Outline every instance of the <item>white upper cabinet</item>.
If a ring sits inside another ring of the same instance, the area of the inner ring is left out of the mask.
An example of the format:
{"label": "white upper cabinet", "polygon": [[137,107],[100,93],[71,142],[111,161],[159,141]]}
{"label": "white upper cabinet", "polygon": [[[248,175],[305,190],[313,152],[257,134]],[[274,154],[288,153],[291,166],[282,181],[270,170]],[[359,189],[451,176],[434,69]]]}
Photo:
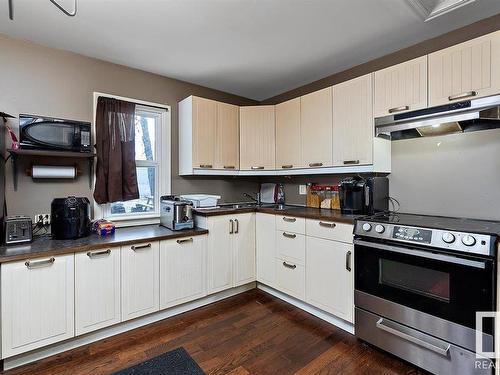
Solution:
{"label": "white upper cabinet", "polygon": [[239,170],[239,106],[218,102],[217,103],[217,113],[215,149],[215,163],[214,168],[224,170]]}
{"label": "white upper cabinet", "polygon": [[193,168],[213,168],[215,163],[216,128],[217,122],[217,102],[212,100],[197,97],[193,97],[193,120],[192,124],[193,138]]}
{"label": "white upper cabinet", "polygon": [[332,88],[330,87],[302,96],[300,113],[301,117],[301,164],[308,167],[324,167],[332,165]]}
{"label": "white upper cabinet", "polygon": [[427,107],[427,56],[423,56],[418,58],[389,67],[379,71],[375,72],[374,85],[374,117],[382,117],[388,115],[421,109]]}
{"label": "white upper cabinet", "polygon": [[434,106],[467,99],[491,95],[500,93],[500,31],[499,31],[429,54],[429,106]]}
{"label": "white upper cabinet", "polygon": [[276,169],[288,169],[302,167],[300,150],[301,148],[301,122],[300,115],[301,111],[300,102],[300,98],[296,98],[276,105]]}
{"label": "white upper cabinet", "polygon": [[373,156],[373,149],[374,127],[373,111],[372,74],[368,74],[333,86],[333,165],[336,166],[372,164]]}
{"label": "white upper cabinet", "polygon": [[260,106],[240,107],[240,168],[243,170],[254,170],[275,169],[275,106],[269,105],[264,106]]}

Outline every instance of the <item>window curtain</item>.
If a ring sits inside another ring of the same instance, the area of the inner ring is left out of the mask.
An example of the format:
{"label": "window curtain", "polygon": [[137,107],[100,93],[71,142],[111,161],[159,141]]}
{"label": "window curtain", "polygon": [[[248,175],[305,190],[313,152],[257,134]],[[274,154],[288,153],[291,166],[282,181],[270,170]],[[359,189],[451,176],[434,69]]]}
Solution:
{"label": "window curtain", "polygon": [[131,200],[139,198],[135,158],[135,103],[128,102],[106,97],[98,97],[96,113],[96,150],[97,154],[96,179],[94,194],[95,201],[100,204]]}

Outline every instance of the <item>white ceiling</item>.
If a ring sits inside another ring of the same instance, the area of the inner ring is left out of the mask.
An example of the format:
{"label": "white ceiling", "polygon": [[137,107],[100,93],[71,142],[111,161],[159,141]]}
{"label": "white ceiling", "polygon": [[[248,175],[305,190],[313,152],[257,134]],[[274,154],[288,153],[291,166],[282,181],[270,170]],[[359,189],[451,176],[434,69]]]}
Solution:
{"label": "white ceiling", "polygon": [[[8,19],[7,0],[0,0],[0,32],[46,45],[129,66],[259,100],[273,96],[326,76],[495,14],[500,13],[500,0],[478,0],[453,12],[424,23],[420,14],[403,0],[78,0],[78,15],[73,18],[65,16],[48,0],[14,0],[15,14],[14,22]],[[61,4],[72,10],[73,0],[59,0]]]}

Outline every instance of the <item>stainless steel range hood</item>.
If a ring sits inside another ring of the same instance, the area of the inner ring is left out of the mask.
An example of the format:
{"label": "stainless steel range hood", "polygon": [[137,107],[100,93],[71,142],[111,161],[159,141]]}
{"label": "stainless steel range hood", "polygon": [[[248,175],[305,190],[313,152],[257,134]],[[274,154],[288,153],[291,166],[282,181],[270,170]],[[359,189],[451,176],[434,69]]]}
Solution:
{"label": "stainless steel range hood", "polygon": [[476,131],[489,129],[500,128],[500,95],[468,100],[430,108],[386,116],[375,119],[375,130],[376,136],[388,138],[395,140],[415,138]]}

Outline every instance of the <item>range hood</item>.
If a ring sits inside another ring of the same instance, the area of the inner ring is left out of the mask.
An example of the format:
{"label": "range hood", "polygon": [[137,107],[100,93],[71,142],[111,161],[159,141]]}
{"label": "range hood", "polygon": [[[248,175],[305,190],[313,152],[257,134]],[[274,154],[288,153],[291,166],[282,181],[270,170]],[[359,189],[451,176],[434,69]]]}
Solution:
{"label": "range hood", "polygon": [[389,138],[393,140],[407,139],[476,131],[491,129],[500,128],[500,95],[468,100],[430,108],[386,116],[375,119],[375,133],[377,137]]}

